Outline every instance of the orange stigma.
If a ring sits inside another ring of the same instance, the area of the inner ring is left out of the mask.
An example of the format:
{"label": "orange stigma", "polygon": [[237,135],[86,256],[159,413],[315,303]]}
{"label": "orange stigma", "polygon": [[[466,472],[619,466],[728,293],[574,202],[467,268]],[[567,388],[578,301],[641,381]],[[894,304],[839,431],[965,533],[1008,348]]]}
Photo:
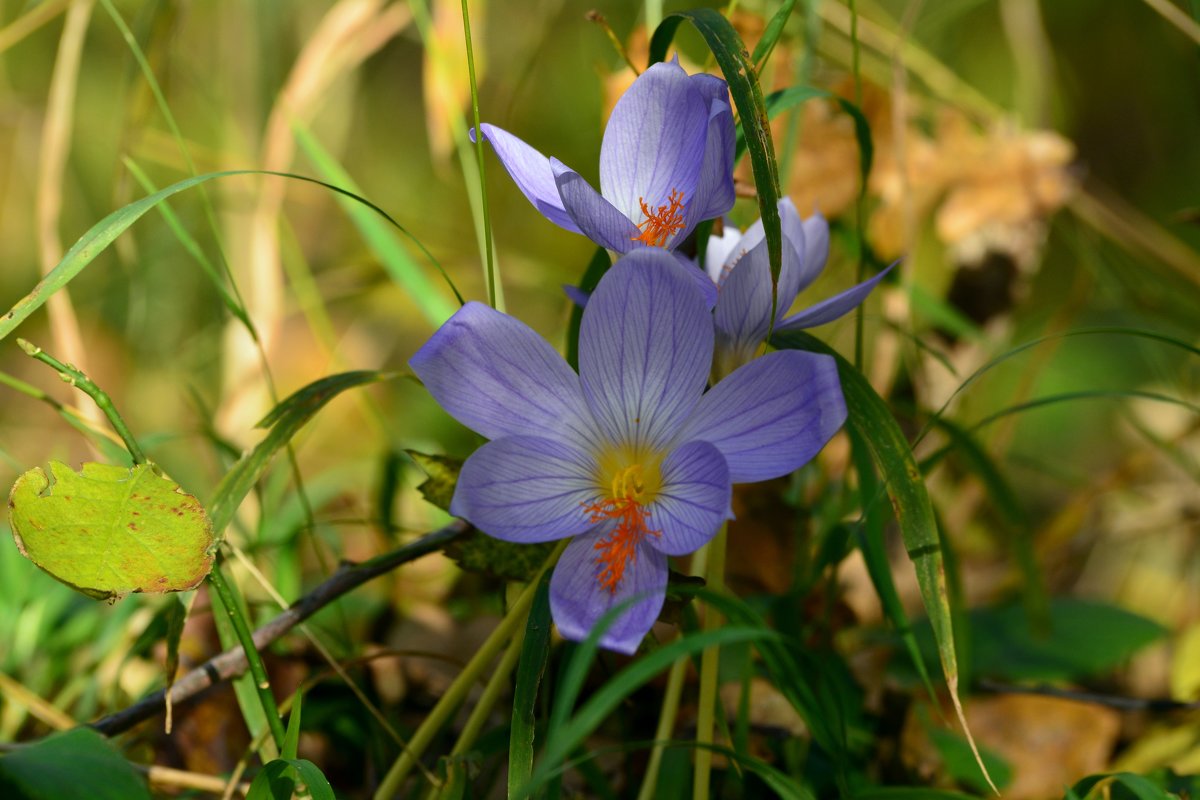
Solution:
{"label": "orange stigma", "polygon": [[667,204],[658,206],[657,211],[652,210],[643,198],[639,198],[641,209],[646,219],[636,227],[642,232],[639,236],[631,237],[631,241],[640,241],[649,246],[666,247],[667,238],[685,228],[685,221],[683,215],[683,193],[678,190],[672,190],[669,195]]}
{"label": "orange stigma", "polygon": [[600,567],[597,577],[601,587],[615,594],[623,578],[626,566],[636,561],[638,543],[647,535],[659,536],[661,532],[648,529],[648,510],[631,498],[601,500],[584,506],[593,523],[616,518],[617,524],[613,532],[595,544],[594,548],[599,554],[594,562]]}

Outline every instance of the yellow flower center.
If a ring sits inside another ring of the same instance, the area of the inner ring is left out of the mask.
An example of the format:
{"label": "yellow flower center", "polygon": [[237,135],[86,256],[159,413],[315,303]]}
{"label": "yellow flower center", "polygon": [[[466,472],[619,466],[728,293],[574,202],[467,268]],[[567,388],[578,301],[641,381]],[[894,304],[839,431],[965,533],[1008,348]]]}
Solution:
{"label": "yellow flower center", "polygon": [[612,531],[593,546],[598,554],[594,560],[598,567],[597,578],[601,587],[614,595],[623,579],[626,568],[636,562],[638,544],[647,536],[661,536],[661,531],[649,529],[649,504],[654,500],[661,488],[660,458],[640,458],[623,448],[611,452],[600,459],[600,474],[598,478],[600,496],[595,502],[583,504],[592,522],[616,520]]}
{"label": "yellow flower center", "polygon": [[672,190],[668,197],[668,202],[653,209],[647,204],[644,198],[639,198],[640,207],[646,219],[637,226],[641,232],[639,236],[631,237],[631,241],[640,241],[649,246],[666,247],[668,238],[685,227],[683,211],[683,193],[678,190]]}

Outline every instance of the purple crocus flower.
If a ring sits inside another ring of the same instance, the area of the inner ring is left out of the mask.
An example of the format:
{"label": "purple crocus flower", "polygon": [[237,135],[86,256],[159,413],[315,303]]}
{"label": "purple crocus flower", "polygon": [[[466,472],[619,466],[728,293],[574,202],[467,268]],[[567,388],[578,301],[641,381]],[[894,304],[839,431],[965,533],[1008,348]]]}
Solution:
{"label": "purple crocus flower", "polygon": [[791,199],[783,198],[778,203],[783,237],[782,262],[778,280],[774,320],[772,316],[772,285],[767,247],[761,218],[743,233],[727,225],[723,235],[710,237],[705,257],[705,269],[719,288],[714,314],[717,332],[714,374],[719,377],[750,361],[771,332],[811,328],[836,320],[860,304],[891,268],[883,271],[864,282],[790,316],[786,314],[799,293],[813,282],[824,269],[829,252],[829,226],[819,212],[802,221]]}
{"label": "purple crocus flower", "polygon": [[719,217],[731,209],[735,201],[732,175],[735,135],[726,81],[708,74],[688,75],[675,60],[653,65],[640,75],[616,103],[603,136],[600,158],[600,190],[599,194],[577,173],[554,157],[549,158],[513,135],[491,124],[481,124],[481,130],[518,186],[534,206],[551,221],[572,232],[580,233],[613,252],[624,253],[643,245],[672,249],[683,241],[701,220]]}
{"label": "purple crocus flower", "polygon": [[659,614],[665,594],[668,556],[690,553],[710,540],[730,513],[731,484],[784,476],[812,459],[842,424],[847,414],[833,359],[800,351],[779,351],[755,360],[705,392],[713,351],[713,322],[702,293],[676,258],[658,249],[640,248],[620,259],[601,281],[582,314],[577,375],[547,342],[518,320],[478,303],[468,303],[440,328],[409,363],[437,401],[456,419],[491,440],[466,459],[450,509],[497,539],[530,544],[573,536],[551,578],[551,607],[559,631],[568,639],[583,640],[606,611],[627,599],[637,598],[600,639],[604,647],[632,654]]}

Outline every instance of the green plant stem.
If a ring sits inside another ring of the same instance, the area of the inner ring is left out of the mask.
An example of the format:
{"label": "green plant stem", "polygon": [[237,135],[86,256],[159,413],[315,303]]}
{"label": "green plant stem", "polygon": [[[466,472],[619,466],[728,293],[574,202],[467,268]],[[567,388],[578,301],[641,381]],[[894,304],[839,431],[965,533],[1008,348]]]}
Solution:
{"label": "green plant stem", "polygon": [[402,783],[437,734],[459,708],[470,689],[490,667],[505,643],[524,626],[533,602],[541,576],[557,561],[569,540],[562,540],[518,597],[500,623],[453,682],[410,739],[407,748],[392,765],[373,796],[374,800],[391,800],[398,795]]}
{"label": "green plant stem", "polygon": [[481,121],[480,117],[477,85],[469,16],[468,0],[462,0],[461,4],[464,35],[469,77],[475,137],[475,151],[478,167],[484,234],[487,286],[489,303],[493,308],[497,307],[496,278],[493,259],[493,244],[486,181],[483,138],[480,132]]}
{"label": "green plant stem", "polygon": [[143,464],[148,460],[132,433],[106,393],[83,373],[76,368],[60,361],[24,339],[18,339],[18,344],[27,355],[55,369],[63,380],[88,395],[104,414],[127,448],[134,464]]}
{"label": "green plant stem", "polygon": [[[509,687],[509,678],[519,662],[523,646],[525,631],[523,626],[519,626],[501,660],[490,678],[479,700],[469,716],[450,754],[451,760],[464,754],[473,746],[487,721],[492,710],[504,691]],[[434,800],[438,795],[437,786],[431,786],[425,800]]]}
{"label": "green plant stem", "polygon": [[[850,34],[852,49],[852,69],[855,91],[855,107],[862,108],[862,86],[860,70],[860,49],[858,33],[858,14],[855,0],[847,0],[850,14]],[[855,285],[862,283],[865,271],[865,244],[862,221],[864,211],[863,204],[866,188],[863,184],[858,193],[855,205],[855,225],[858,250]],[[863,305],[859,304],[855,311],[855,331],[854,366],[861,370],[863,365],[864,316]]]}
{"label": "green plant stem", "polygon": [[[693,795],[694,800],[707,800],[709,796],[712,755],[713,732],[716,707],[719,700],[717,693],[718,684],[719,648],[711,645],[702,652],[696,738],[697,750],[695,755]],[[705,575],[708,587],[711,591],[719,593],[724,589],[725,556],[727,537],[727,526],[723,525],[708,547]],[[705,632],[719,627],[720,620],[715,608],[710,606],[706,610],[703,625]]]}
{"label": "green plant stem", "polygon": [[277,747],[282,747],[286,735],[264,664],[254,643],[252,634],[233,586],[226,580],[222,570],[222,563],[219,559],[208,576],[209,583],[216,591],[234,629],[237,637],[245,652],[249,669],[273,738]]}
{"label": "green plant stem", "polygon": [[688,658],[680,658],[673,664],[669,673],[659,718],[654,738],[655,742],[651,751],[637,800],[653,800],[657,789],[658,776],[665,747],[664,743],[672,737],[679,706],[685,674],[689,662]]}

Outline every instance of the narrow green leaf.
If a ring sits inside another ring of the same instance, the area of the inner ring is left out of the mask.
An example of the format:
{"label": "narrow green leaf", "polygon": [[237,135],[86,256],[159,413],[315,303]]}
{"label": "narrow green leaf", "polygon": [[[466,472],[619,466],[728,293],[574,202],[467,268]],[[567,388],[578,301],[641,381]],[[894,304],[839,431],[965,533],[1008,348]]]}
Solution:
{"label": "narrow green leaf", "polygon": [[14,484],[9,503],[14,538],[20,552],[46,572],[72,588],[96,599],[116,600],[132,592],[164,592],[189,590],[198,586],[212,567],[213,528],[197,499],[144,463],[130,468],[86,462],[78,473],[60,462],[51,461],[48,474],[39,467],[22,474]]}
{"label": "narrow green leaf", "polygon": [[762,36],[756,46],[751,59],[757,71],[761,72],[766,60],[770,55],[783,32],[785,26],[796,4],[796,0],[784,0],[781,6],[768,23]]}
{"label": "narrow green leaf", "polygon": [[920,651],[916,637],[893,581],[884,540],[884,525],[887,519],[880,503],[876,502],[882,496],[871,457],[869,447],[855,428],[851,427],[847,429],[851,442],[851,452],[859,480],[860,500],[865,523],[856,533],[868,572],[887,617],[900,637],[930,697],[937,697]]}
{"label": "narrow green leaf", "polygon": [[[860,196],[865,193],[868,178],[873,161],[873,141],[868,120],[859,108],[853,103],[824,89],[807,86],[798,86],[772,92],[764,101],[768,119],[773,119],[781,113],[814,98],[824,98],[834,101],[840,109],[852,118],[860,155]],[[735,163],[746,152],[747,144],[744,133],[739,127],[735,149]]]}
{"label": "narrow green leaf", "polygon": [[[557,725],[553,716],[547,734],[547,745],[542,758],[532,777],[517,796],[527,798],[551,778],[551,773],[627,696],[673,664],[676,659],[698,653],[708,647],[744,642],[778,639],[778,634],[766,629],[731,626],[700,632],[680,638],[652,652],[644,654],[616,675],[588,699],[574,716]],[[595,646],[586,646],[594,639],[597,643],[600,636],[627,604],[617,606],[602,618],[587,641],[574,651],[573,660],[580,661],[585,674],[595,654]],[[569,708],[578,692],[568,692],[569,702],[564,703],[561,691],[555,707]]]}
{"label": "narrow green leaf", "polygon": [[93,226],[70,248],[57,265],[36,284],[29,294],[19,300],[0,320],[0,339],[5,338],[52,296],[70,282],[118,237],[146,213],[165,199],[213,179],[241,175],[271,175],[317,184],[366,206],[398,228],[399,224],[377,206],[360,196],[328,183],[298,174],[260,170],[231,170],[204,174],[183,180],[114,211]]}
{"label": "narrow green leaf", "polygon": [[280,758],[267,763],[253,781],[247,794],[247,800],[291,800],[298,788],[290,775],[294,773],[305,786],[312,800],[336,800],[332,787],[319,768],[310,761],[303,759],[288,759]]}
{"label": "narrow green leaf", "polygon": [[663,60],[679,26],[685,20],[690,21],[703,37],[721,69],[734,101],[750,155],[760,213],[767,242],[773,283],[777,282],[782,260],[782,239],[778,203],[781,192],[777,165],[765,103],[756,71],[738,35],[728,20],[715,10],[702,8],[675,13],[664,19],[651,37],[649,62],[653,64]]}
{"label": "narrow green leaf", "polygon": [[303,694],[298,690],[294,696],[289,714],[288,723],[284,740],[281,746],[281,758],[285,760],[292,760],[297,758],[300,732],[301,728],[301,710]]}
{"label": "narrow green leaf", "polygon": [[144,780],[105,737],[88,727],[81,727],[52,735],[34,744],[20,748],[0,757],[0,796],[23,800],[152,800],[152,796]]}
{"label": "narrow green leaf", "polygon": [[958,690],[959,676],[951,612],[942,560],[941,546],[932,505],[908,441],[882,398],[878,395],[862,373],[835,351],[811,335],[799,331],[774,336],[773,342],[778,348],[800,349],[829,355],[835,359],[848,411],[847,425],[866,443],[883,479],[908,555],[915,568],[923,601],[937,645],[941,664],[955,709],[981,770],[987,775],[962,711]]}
{"label": "narrow green leaf", "polygon": [[337,395],[347,389],[393,378],[396,374],[374,371],[352,371],[322,378],[301,389],[282,401],[259,423],[259,427],[270,426],[270,432],[253,450],[246,454],[227,472],[216,489],[210,505],[213,533],[219,538],[233,517],[237,508],[265,471],[272,458],[316,412]]}
{"label": "narrow green leaf", "polygon": [[1127,790],[1138,800],[1173,800],[1174,796],[1157,786],[1145,777],[1129,772],[1114,773],[1095,775],[1085,778],[1076,783],[1070,790],[1077,795],[1086,799],[1096,796],[1106,797],[1106,794],[1093,795],[1096,789],[1112,784],[1118,784],[1123,788]]}
{"label": "narrow green leaf", "polygon": [[426,454],[413,450],[406,450],[406,452],[427,477],[417,488],[426,501],[448,513],[464,460],[448,456]]}
{"label": "narrow green leaf", "polygon": [[515,682],[510,734],[508,778],[508,796],[512,796],[531,778],[534,756],[535,716],[534,711],[538,690],[549,656],[551,627],[549,599],[549,573],[541,581],[528,620]]}
{"label": "narrow green leaf", "polygon": [[[158,206],[159,213],[183,248],[201,268],[219,294],[223,303],[229,312],[240,321],[248,331],[253,327],[244,309],[230,291],[223,276],[207,256],[197,241],[186,229],[167,201],[162,201]],[[126,157],[123,161],[126,168],[143,189],[151,194],[159,190],[136,162]]]}
{"label": "narrow green leaf", "polygon": [[[343,197],[338,199],[340,204],[367,244],[393,280],[407,292],[432,326],[438,327],[455,312],[456,306],[434,287],[421,269],[380,218],[359,204]],[[359,195],[361,191],[349,173],[302,122],[292,120],[292,133],[302,149],[325,180],[343,187]],[[449,276],[423,245],[403,227],[394,225],[397,230],[415,243],[438,271],[449,287],[460,306],[465,302]]]}

